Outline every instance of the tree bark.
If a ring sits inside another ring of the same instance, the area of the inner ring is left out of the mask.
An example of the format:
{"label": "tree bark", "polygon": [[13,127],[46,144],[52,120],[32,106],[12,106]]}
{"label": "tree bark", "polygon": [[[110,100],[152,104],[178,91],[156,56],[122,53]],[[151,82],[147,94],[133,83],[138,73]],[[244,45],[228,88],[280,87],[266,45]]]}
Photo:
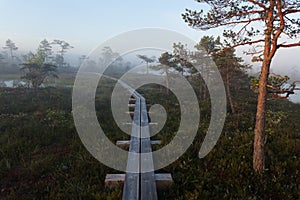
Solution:
{"label": "tree bark", "polygon": [[262,70],[259,85],[259,91],[257,107],[256,120],[255,130],[254,141],[253,163],[253,169],[258,173],[263,173],[265,168],[265,126],[266,116],[265,114],[266,110],[267,88],[267,83],[269,71],[269,66],[265,61],[262,67],[262,68]]}
{"label": "tree bark", "polygon": [[264,57],[261,72],[259,83],[257,109],[256,117],[256,121],[254,134],[254,141],[253,164],[253,168],[257,173],[262,174],[265,168],[265,132],[266,112],[267,90],[267,84],[272,57],[271,52],[272,42],[273,20],[275,1],[271,0],[270,3],[270,8],[267,14],[265,36],[264,53]]}

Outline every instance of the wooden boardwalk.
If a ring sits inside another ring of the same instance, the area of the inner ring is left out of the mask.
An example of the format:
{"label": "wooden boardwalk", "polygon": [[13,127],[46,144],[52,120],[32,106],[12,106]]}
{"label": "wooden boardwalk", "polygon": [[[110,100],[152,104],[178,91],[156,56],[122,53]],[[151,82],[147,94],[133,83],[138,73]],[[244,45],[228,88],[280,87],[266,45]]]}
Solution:
{"label": "wooden boardwalk", "polygon": [[[109,186],[118,184],[124,181],[122,199],[125,200],[157,200],[157,187],[156,182],[160,185],[168,185],[172,183],[172,178],[170,174],[154,174],[154,167],[152,155],[152,144],[160,144],[160,141],[150,141],[150,131],[149,126],[148,115],[145,98],[130,87],[125,83],[119,80],[117,81],[133,95],[129,100],[131,102],[128,104],[129,108],[134,106],[131,136],[130,141],[117,141],[117,146],[124,146],[129,144],[129,151],[127,163],[126,175],[120,174],[108,174],[106,177],[105,184]],[[134,103],[131,101],[135,101]],[[146,153],[148,154],[141,154]]]}
{"label": "wooden boardwalk", "polygon": [[[145,99],[141,95],[134,91],[133,95],[135,99],[135,106],[133,118],[131,139],[130,142],[129,152],[136,153],[140,155],[134,156],[130,156],[136,154],[129,154],[125,179],[122,198],[124,200],[142,199],[157,200],[157,194],[155,178],[153,162],[152,156],[151,156],[146,159],[142,158],[140,153],[149,153],[152,155],[152,150],[150,138],[150,134],[148,120],[148,116],[146,107],[146,103]],[[147,169],[147,173],[140,173],[146,169]]]}

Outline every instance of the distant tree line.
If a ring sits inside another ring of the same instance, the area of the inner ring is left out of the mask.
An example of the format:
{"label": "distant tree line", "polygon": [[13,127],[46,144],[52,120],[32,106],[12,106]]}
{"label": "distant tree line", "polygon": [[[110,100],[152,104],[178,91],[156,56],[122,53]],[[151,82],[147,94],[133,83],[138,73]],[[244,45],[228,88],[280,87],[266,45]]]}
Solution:
{"label": "distant tree line", "polygon": [[41,41],[36,51],[27,53],[27,54],[18,56],[16,52],[18,48],[16,44],[12,40],[8,39],[4,45],[3,50],[0,54],[0,72],[4,74],[6,73],[11,74],[23,74],[21,78],[29,83],[28,85],[36,89],[42,85],[47,78],[53,77],[57,78],[60,72],[68,73],[69,72],[75,72],[80,65],[84,63],[92,67],[104,66],[109,65],[105,73],[114,76],[119,76],[129,70],[133,66],[129,61],[125,62],[121,56],[109,47],[104,47],[98,59],[99,60],[91,60],[88,56],[84,55],[79,56],[78,61],[78,66],[72,67],[69,63],[65,61],[65,56],[68,51],[74,47],[64,40],[57,40],[49,41],[45,39]]}
{"label": "distant tree line", "polygon": [[[45,39],[41,41],[39,46],[39,50],[43,51],[46,57],[45,61],[54,63],[55,64],[59,67],[67,67],[70,65],[69,64],[65,62],[64,56],[66,52],[70,49],[75,48],[68,43],[68,42],[61,40],[57,40],[57,39],[50,42],[46,39]],[[1,65],[5,65],[9,67],[17,67],[19,63],[25,62],[29,55],[30,57],[31,52],[25,55],[17,56],[16,52],[18,49],[17,45],[10,39],[8,39],[3,47],[4,51],[3,50],[0,54],[0,59]],[[52,49],[55,44],[59,49],[55,55]]]}

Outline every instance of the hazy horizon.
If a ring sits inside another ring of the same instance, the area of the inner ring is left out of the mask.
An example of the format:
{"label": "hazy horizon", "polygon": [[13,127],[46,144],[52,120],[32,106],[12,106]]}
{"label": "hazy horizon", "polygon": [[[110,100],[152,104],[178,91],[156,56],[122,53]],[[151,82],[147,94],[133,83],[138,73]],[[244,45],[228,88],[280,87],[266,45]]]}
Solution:
{"label": "hazy horizon", "polygon": [[[185,35],[197,42],[205,35],[212,35],[217,36],[222,35],[222,29],[218,29],[206,31],[195,30],[188,26],[182,19],[181,15],[187,8],[199,10],[208,8],[205,4],[200,4],[194,0],[180,1],[167,0],[163,1],[156,0],[149,2],[143,2],[136,0],[128,1],[108,1],[98,0],[85,1],[75,0],[57,1],[59,0],[45,1],[31,0],[27,1],[5,0],[0,0],[2,7],[0,14],[1,19],[0,24],[2,28],[0,32],[0,47],[4,47],[6,39],[10,39],[17,45],[19,53],[32,51],[36,50],[40,42],[44,39],[51,41],[55,39],[65,40],[75,47],[67,51],[66,58],[78,56],[83,54],[87,55],[99,45],[114,36],[127,31],[148,27],[154,27],[173,30]],[[299,61],[300,48],[291,48],[289,49],[280,49],[274,59],[271,69],[275,72],[282,73],[285,75],[294,69],[299,69]],[[237,55],[243,57],[246,63],[252,65],[254,71],[259,71],[260,63],[251,63],[251,57],[243,54],[244,48],[237,48]],[[70,61],[75,66],[76,60]]]}

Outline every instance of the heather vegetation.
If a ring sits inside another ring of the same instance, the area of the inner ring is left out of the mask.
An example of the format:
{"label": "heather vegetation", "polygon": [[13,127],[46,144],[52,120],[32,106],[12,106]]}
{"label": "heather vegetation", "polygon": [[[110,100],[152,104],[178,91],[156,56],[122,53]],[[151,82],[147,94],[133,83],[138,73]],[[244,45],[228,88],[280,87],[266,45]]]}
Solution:
{"label": "heather vegetation", "polygon": [[[117,199],[121,197],[122,188],[105,188],[104,181],[106,173],[118,173],[102,164],[92,157],[82,144],[76,132],[71,113],[71,88],[40,88],[36,91],[26,88],[2,88],[0,97],[1,109],[1,137],[1,199],[14,199],[18,198],[27,199],[35,198],[68,199],[78,198],[99,199]],[[236,110],[235,114],[229,113],[220,139],[212,152],[206,157],[200,160],[197,155],[209,124],[210,110],[209,98],[200,100],[201,119],[197,136],[189,149],[178,161],[159,171],[171,173],[175,182],[173,186],[159,192],[159,198],[164,199],[233,198],[280,198],[295,199],[299,198],[299,139],[300,126],[297,119],[300,111],[300,106],[286,100],[269,102],[268,111],[266,150],[267,158],[266,171],[263,176],[255,174],[252,169],[253,133],[253,125],[255,121],[255,110],[256,96],[250,88],[250,80],[244,75],[238,78],[248,84],[232,92]],[[180,119],[179,106],[176,98],[172,92],[168,94],[157,85],[146,85],[138,90],[146,97],[149,105],[158,103],[164,106],[168,114],[168,119],[162,131],[154,138],[163,140],[163,145],[155,146],[154,150],[162,147],[169,142],[176,133]],[[114,122],[111,111],[106,104],[110,104],[110,96],[115,82],[109,79],[103,79],[97,91],[96,100],[96,107],[99,121],[108,137],[113,141],[128,138],[127,134],[123,134]],[[197,94],[199,81],[191,79]]]}

